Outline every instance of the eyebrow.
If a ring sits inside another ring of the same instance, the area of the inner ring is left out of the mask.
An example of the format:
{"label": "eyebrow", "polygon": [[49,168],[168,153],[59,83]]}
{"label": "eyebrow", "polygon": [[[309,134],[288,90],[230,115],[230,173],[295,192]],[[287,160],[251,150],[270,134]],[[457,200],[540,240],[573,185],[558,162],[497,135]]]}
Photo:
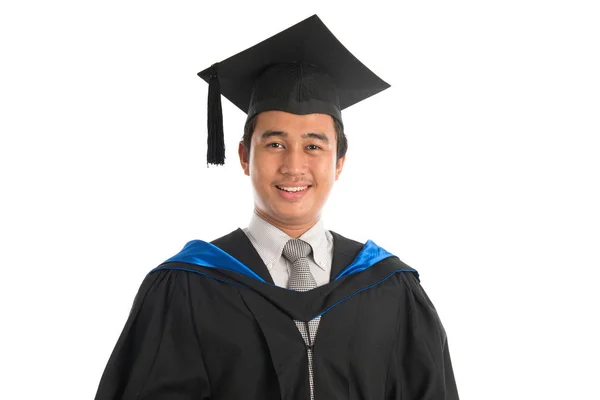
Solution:
{"label": "eyebrow", "polygon": [[[288,138],[288,133],[281,131],[277,131],[267,130],[261,134],[261,141],[275,136],[279,137]],[[303,138],[311,138],[315,139],[320,140],[326,143],[329,143],[329,139],[325,134],[321,133],[314,133],[306,133],[301,136]]]}

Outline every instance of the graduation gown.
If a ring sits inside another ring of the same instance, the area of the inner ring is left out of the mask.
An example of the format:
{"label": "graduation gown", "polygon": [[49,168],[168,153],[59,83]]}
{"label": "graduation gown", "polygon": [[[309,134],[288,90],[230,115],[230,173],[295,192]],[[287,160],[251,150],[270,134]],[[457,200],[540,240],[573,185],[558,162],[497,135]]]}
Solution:
{"label": "graduation gown", "polygon": [[95,400],[222,400],[257,399],[310,400],[307,348],[294,320],[306,321],[321,315],[318,332],[313,345],[315,399],[320,400],[453,400],[458,398],[445,331],[433,305],[420,285],[417,272],[369,240],[365,245],[333,232],[334,250],[330,283],[306,292],[298,292],[275,286],[269,272],[244,232],[239,229],[212,242],[192,241],[179,253],[154,269],[146,276],[136,296],[128,319],[103,373]]}

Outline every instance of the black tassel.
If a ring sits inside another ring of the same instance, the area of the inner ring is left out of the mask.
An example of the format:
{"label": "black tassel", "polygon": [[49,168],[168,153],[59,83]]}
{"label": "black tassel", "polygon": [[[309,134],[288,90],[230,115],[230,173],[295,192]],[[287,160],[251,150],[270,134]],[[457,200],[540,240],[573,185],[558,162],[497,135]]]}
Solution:
{"label": "black tassel", "polygon": [[209,81],[208,106],[208,136],[207,163],[215,165],[224,165],[225,155],[225,150],[221,101],[220,85],[218,77],[217,64],[214,63]]}

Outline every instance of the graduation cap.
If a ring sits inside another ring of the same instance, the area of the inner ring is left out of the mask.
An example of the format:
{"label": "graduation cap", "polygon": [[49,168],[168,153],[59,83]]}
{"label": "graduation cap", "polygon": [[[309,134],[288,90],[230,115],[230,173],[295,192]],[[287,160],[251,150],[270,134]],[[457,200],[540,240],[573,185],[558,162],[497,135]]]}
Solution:
{"label": "graduation cap", "polygon": [[246,122],[262,111],[277,110],[298,114],[322,113],[330,115],[342,123],[340,111],[391,86],[371,71],[346,49],[324,24],[316,14],[301,22],[241,52],[198,73],[209,84],[208,107],[208,143],[207,160],[209,164],[223,165],[225,156],[221,102],[220,96],[223,95],[244,112],[248,114]]}

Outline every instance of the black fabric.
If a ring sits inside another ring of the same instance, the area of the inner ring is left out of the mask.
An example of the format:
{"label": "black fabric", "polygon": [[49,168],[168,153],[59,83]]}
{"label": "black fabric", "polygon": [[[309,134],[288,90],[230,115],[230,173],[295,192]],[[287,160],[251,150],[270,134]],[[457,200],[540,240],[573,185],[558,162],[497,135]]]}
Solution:
{"label": "black fabric", "polygon": [[331,115],[343,125],[341,110],[387,89],[390,85],[377,76],[348,51],[323,23],[316,14],[297,24],[225,60],[214,64],[197,74],[209,84],[208,113],[208,145],[207,160],[209,164],[222,165],[226,156],[223,138],[223,119],[220,97],[221,93],[247,115],[247,121],[262,111],[278,110],[300,115],[315,113]]}
{"label": "black fabric", "polygon": [[343,125],[341,110],[346,108],[386,89],[390,86],[370,70],[345,48],[317,16],[313,16],[225,60],[214,64],[197,74],[209,84],[208,109],[208,144],[207,160],[209,164],[223,165],[225,156],[222,109],[220,99],[221,93],[247,115],[247,121],[262,111],[278,110],[301,115],[315,113],[331,115]]}
{"label": "black fabric", "polygon": [[341,111],[336,89],[331,77],[312,64],[298,63],[278,63],[268,68],[259,76],[255,82],[247,114],[247,121],[260,112],[272,110],[278,110],[300,115],[314,113],[319,113],[331,115],[339,121],[342,121]]}
{"label": "black fabric", "polygon": [[[282,63],[297,63],[310,64],[318,68],[322,75],[328,75],[336,89],[340,111],[391,86],[377,76],[363,64],[334,36],[316,14],[285,30],[241,52],[218,63],[218,74],[222,94],[244,112],[248,112],[254,86],[260,75],[270,67]],[[277,79],[268,79],[261,86],[262,90],[275,89],[272,97],[277,97],[282,94],[287,103],[287,86],[281,91],[277,91]],[[214,70],[211,66],[197,74],[209,84],[211,74]],[[302,76],[306,77],[309,71],[305,70]],[[277,75],[285,80],[284,73]]]}
{"label": "black fabric", "polygon": [[[309,399],[308,358],[304,342],[293,319],[307,320],[324,311],[314,346],[315,399],[458,400],[445,331],[433,305],[421,287],[416,272],[392,272],[401,269],[412,270],[396,257],[391,257],[362,272],[339,279],[307,292],[294,292],[235,273],[181,263],[162,264],[170,269],[155,271],[145,278],[136,297],[129,318],[110,358],[99,385],[96,399],[180,400],[205,399],[231,400],[236,399]],[[239,229],[212,242],[263,276],[269,272],[243,231]],[[333,232],[334,240],[333,277],[350,264],[362,245]]]}
{"label": "black fabric", "polygon": [[220,238],[213,240],[211,243],[218,247],[222,250],[238,259],[243,264],[251,269],[264,280],[271,284],[275,284],[270,273],[255,248],[242,229],[238,228],[232,232]]}

